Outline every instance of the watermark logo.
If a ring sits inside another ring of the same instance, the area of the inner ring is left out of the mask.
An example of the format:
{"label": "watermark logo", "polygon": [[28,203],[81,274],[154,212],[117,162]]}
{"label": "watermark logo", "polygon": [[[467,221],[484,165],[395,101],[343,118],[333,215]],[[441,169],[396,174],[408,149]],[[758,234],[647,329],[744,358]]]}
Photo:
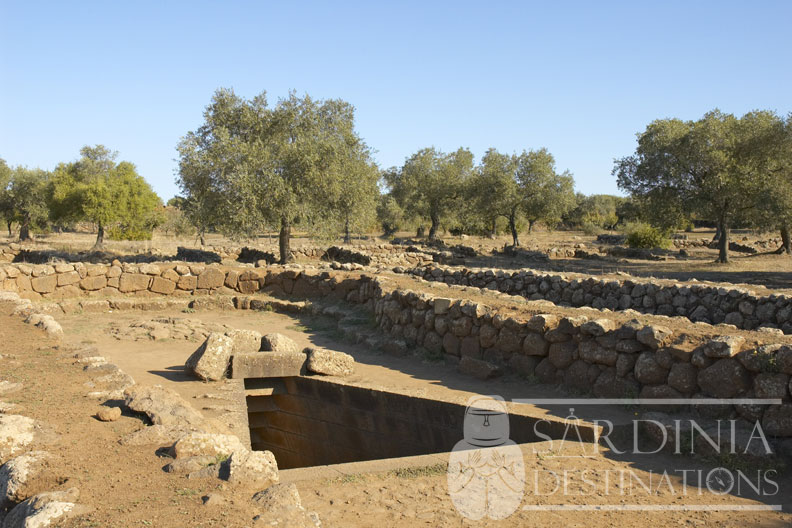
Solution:
{"label": "watermark logo", "polygon": [[525,468],[521,450],[509,437],[509,417],[502,397],[496,396],[475,396],[468,401],[464,421],[464,439],[456,444],[450,456],[447,479],[449,492],[453,503],[460,514],[469,519],[479,520],[485,517],[496,520],[507,518],[515,512],[522,502],[525,484]]}
{"label": "watermark logo", "polygon": [[[620,424],[618,438],[614,443],[615,424],[607,419],[595,419],[598,410],[587,406],[661,404],[733,405],[737,404],[772,405],[777,401],[752,399],[714,400],[710,399],[628,400],[568,399],[516,400],[512,402],[566,407],[568,413],[556,415],[564,420],[536,420],[532,433],[538,442],[532,450],[538,460],[559,460],[554,466],[532,464],[527,473],[522,449],[510,438],[509,413],[501,396],[475,396],[468,400],[464,420],[464,439],[458,442],[450,455],[447,478],[450,497],[459,514],[471,520],[507,518],[519,510],[527,511],[780,511],[783,507],[775,503],[780,493],[777,469],[770,467],[706,467],[698,463],[702,451],[726,459],[735,456],[772,457],[774,453],[759,421],[752,425],[732,419],[699,422],[695,419],[655,418],[648,414]],[[679,457],[665,460],[666,466],[637,469],[630,465],[592,469],[591,460],[607,453],[614,455],[629,455],[632,463],[642,456],[662,455]],[[754,502],[722,500],[725,495],[753,498]],[[540,498],[540,504],[521,505],[526,496]],[[575,407],[587,407],[585,422],[576,415]],[[657,496],[669,495],[669,504],[657,504]],[[679,502],[685,496],[692,500]]]}

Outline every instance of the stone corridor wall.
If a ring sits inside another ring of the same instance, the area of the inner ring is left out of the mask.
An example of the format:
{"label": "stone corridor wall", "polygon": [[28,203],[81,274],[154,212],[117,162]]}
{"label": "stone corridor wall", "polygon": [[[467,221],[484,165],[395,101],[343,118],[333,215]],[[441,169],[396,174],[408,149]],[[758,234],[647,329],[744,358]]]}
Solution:
{"label": "stone corridor wall", "polygon": [[792,334],[792,297],[783,295],[760,296],[743,288],[714,286],[703,284],[661,284],[639,279],[621,280],[590,278],[567,278],[563,275],[527,270],[511,272],[501,270],[426,267],[394,270],[414,275],[428,281],[438,281],[448,284],[479,287],[524,297],[531,300],[548,300],[554,303],[576,307],[587,306],[599,309],[622,310],[632,309],[644,313],[671,316],[683,316],[694,322],[706,322],[712,324],[727,323],[741,329],[777,328],[788,334]]}
{"label": "stone corridor wall", "polygon": [[[445,298],[394,288],[387,280],[297,267],[243,268],[228,269],[218,265],[167,264],[142,264],[29,266],[21,264],[0,267],[0,286],[36,299],[85,298],[117,295],[168,298],[179,295],[224,294],[236,296],[234,304],[253,306],[245,297],[262,291],[302,298],[328,298],[364,306],[373,313],[381,330],[390,337],[380,345],[388,351],[406,353],[422,349],[431,355],[457,361],[461,371],[484,379],[510,370],[545,383],[559,384],[598,397],[678,398],[683,397],[721,398],[748,397],[781,399],[783,404],[770,406],[728,405],[724,411],[752,420],[761,419],[767,434],[792,437],[792,348],[783,337],[763,332],[755,335],[762,344],[747,343],[744,336],[713,328],[711,337],[694,339],[661,325],[632,321],[621,324],[607,317],[607,312],[592,320],[585,316],[565,317],[549,313],[524,318],[500,316],[485,304]],[[540,291],[565,297],[567,291],[584,291],[605,286],[612,296],[618,283],[631,299],[656,298],[660,288],[647,292],[647,285],[624,281],[569,281],[569,287],[561,288],[562,280],[522,272],[500,276],[484,273],[480,280],[498,284],[532,284]],[[692,287],[684,297],[714,295],[710,288],[705,292]],[[716,297],[724,302],[739,298],[727,290]],[[756,302],[754,312],[771,303],[769,299]],[[641,296],[632,294],[639,286],[644,288]],[[744,297],[738,303],[750,302]]]}

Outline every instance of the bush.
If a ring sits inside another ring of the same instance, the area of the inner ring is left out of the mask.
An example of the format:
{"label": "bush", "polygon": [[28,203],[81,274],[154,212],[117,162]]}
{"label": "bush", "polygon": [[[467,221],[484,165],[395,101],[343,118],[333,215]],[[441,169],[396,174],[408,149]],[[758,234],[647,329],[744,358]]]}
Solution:
{"label": "bush", "polygon": [[593,222],[586,221],[581,224],[580,228],[586,235],[595,236],[601,234],[605,231],[602,227],[593,223]]}
{"label": "bush", "polygon": [[631,225],[627,231],[626,245],[632,248],[642,248],[646,249],[659,248],[668,249],[671,245],[671,241],[667,238],[666,233],[654,227],[647,224],[640,223]]}

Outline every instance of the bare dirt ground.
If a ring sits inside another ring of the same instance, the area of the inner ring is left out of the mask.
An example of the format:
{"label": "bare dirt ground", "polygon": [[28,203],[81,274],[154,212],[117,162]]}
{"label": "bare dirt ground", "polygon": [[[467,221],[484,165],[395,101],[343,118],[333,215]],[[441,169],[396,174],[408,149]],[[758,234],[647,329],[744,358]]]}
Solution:
{"label": "bare dirt ground", "polygon": [[[579,511],[519,511],[504,521],[474,522],[461,518],[449,498],[444,464],[417,469],[358,474],[338,479],[321,478],[297,481],[305,508],[318,512],[325,526],[596,526],[645,526],[649,523],[731,526],[786,526],[792,524],[792,476],[787,472],[777,477],[780,496],[747,498],[706,492],[683,492],[681,478],[675,476],[660,484],[657,474],[672,467],[707,471],[713,467],[695,459],[658,455],[622,458],[606,450],[592,458],[581,458],[580,444],[569,443],[563,448],[545,443],[523,445],[528,482],[522,507],[560,505],[637,505],[653,507],[758,507],[780,504],[786,513],[768,511],[653,511],[649,512]],[[119,446],[118,439],[144,425],[140,416],[124,415],[118,422],[102,423],[93,417],[100,403],[85,397],[87,374],[39,331],[21,323],[18,319],[2,315],[0,319],[0,340],[3,344],[0,378],[24,383],[26,389],[6,399],[19,406],[14,411],[48,423],[58,436],[45,448],[59,457],[48,474],[50,488],[78,487],[82,493],[79,502],[92,510],[64,523],[70,528],[96,526],[250,526],[256,512],[250,507],[249,492],[214,480],[190,480],[161,471],[168,460],[143,447]],[[505,398],[561,395],[544,386],[529,386],[519,377],[483,382],[458,374],[453,365],[385,355],[346,343],[323,322],[270,313],[232,311],[184,313],[172,311],[61,316],[66,343],[90,344],[140,382],[168,385],[186,397],[206,415],[235,426],[233,405],[216,409],[217,400],[202,398],[207,394],[235,392],[234,381],[211,385],[185,377],[180,366],[199,343],[181,340],[139,341],[114,338],[107,329],[159,317],[186,317],[235,327],[286,333],[303,345],[311,343],[352,353],[358,362],[357,372],[348,382],[391,389],[423,396],[455,397],[465,401],[471,393],[502,394]],[[613,475],[631,471],[646,483],[654,477],[649,493],[636,484],[626,495]],[[222,506],[203,506],[201,496],[218,492],[228,501]],[[551,493],[556,475],[562,475],[568,473],[566,494]],[[625,417],[633,412],[614,408],[611,417]],[[589,483],[581,481],[583,469]]]}

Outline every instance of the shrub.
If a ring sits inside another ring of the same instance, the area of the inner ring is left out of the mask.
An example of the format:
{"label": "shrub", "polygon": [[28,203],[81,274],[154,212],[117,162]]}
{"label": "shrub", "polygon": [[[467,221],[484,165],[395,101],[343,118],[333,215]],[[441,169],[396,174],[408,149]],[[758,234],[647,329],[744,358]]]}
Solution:
{"label": "shrub", "polygon": [[650,225],[640,223],[631,225],[627,231],[626,244],[632,248],[642,248],[646,249],[659,248],[668,249],[671,245],[671,241],[667,238],[666,233]]}
{"label": "shrub", "polygon": [[601,227],[591,222],[587,221],[581,224],[581,229],[586,235],[595,236],[600,234],[606,231]]}

